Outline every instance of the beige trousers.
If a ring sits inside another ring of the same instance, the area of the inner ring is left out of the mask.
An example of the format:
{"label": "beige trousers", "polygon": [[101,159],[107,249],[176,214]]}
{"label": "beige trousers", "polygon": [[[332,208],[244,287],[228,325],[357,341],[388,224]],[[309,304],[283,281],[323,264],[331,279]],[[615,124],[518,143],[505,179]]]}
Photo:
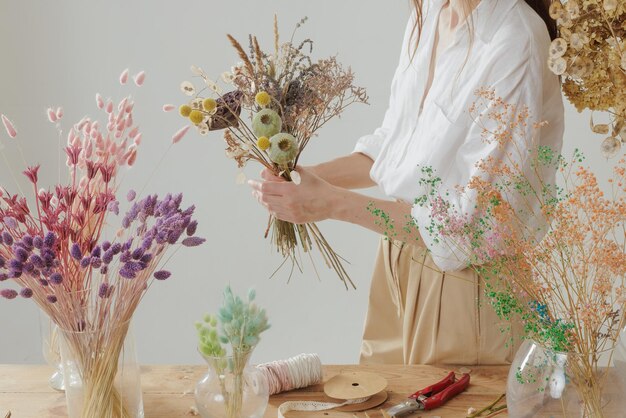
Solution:
{"label": "beige trousers", "polygon": [[465,365],[510,364],[518,346],[520,325],[500,320],[484,295],[483,282],[471,268],[458,272],[443,272],[439,270],[424,247],[409,245],[382,238],[372,280],[361,351],[361,363],[414,364],[446,364]]}

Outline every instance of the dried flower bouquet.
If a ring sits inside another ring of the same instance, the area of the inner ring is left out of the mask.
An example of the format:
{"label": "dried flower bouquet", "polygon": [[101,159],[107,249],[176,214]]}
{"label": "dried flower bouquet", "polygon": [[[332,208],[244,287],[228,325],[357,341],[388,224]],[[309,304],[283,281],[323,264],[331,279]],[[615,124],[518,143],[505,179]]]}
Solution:
{"label": "dried flower bouquet", "polygon": [[[0,289],[0,294],[4,299],[32,298],[60,329],[77,362],[84,393],[81,417],[88,418],[126,418],[133,415],[122,401],[114,382],[118,369],[118,362],[133,313],[153,280],[164,280],[170,278],[170,272],[162,268],[170,247],[199,245],[205,240],[195,236],[197,222],[193,219],[194,207],[182,208],[182,195],[168,195],[163,198],[153,195],[138,200],[134,191],[127,192],[126,200],[134,203],[122,219],[121,226],[110,240],[104,239],[110,215],[119,213],[118,193],[120,186],[118,175],[121,170],[134,164],[142,135],[133,120],[134,102],[129,94],[116,105],[97,94],[96,102],[107,118],[104,124],[86,117],[69,129],[65,151],[69,173],[68,181],[47,189],[39,182],[39,166],[30,167],[24,173],[31,184],[34,195],[30,203],[26,195],[11,194],[3,187],[0,191],[0,281],[14,285]],[[4,114],[2,118],[10,138],[15,138],[18,132]],[[60,126],[62,109],[48,111],[50,121]],[[142,71],[133,77],[136,85],[142,86],[145,75]],[[127,69],[120,78],[121,84],[127,84],[129,76]]]}
{"label": "dried flower bouquet", "polygon": [[[221,89],[198,67],[191,67],[194,74],[202,79],[207,87],[197,92],[192,82],[182,82],[181,90],[194,99],[180,107],[180,114],[195,126],[200,134],[205,135],[212,130],[224,130],[227,156],[235,160],[240,169],[249,161],[256,161],[287,180],[298,184],[297,164],[304,149],[320,128],[333,118],[340,116],[346,107],[354,103],[367,103],[367,96],[364,90],[353,85],[354,75],[350,69],[345,70],[334,57],[313,61],[310,55],[313,43],[309,38],[298,44],[293,44],[293,34],[290,42],[280,43],[277,20],[274,24],[274,49],[272,53],[263,52],[255,35],[249,37],[249,53],[233,36],[227,35],[241,62],[222,75],[223,81],[234,89],[222,94]],[[299,266],[297,255],[299,248],[308,254],[315,245],[320,251],[329,267],[333,268],[347,288],[349,284],[354,286],[343,266],[341,257],[333,250],[314,223],[297,225],[271,217],[265,235],[272,229],[272,243],[284,257]],[[202,97],[203,91],[207,89],[216,95],[218,99]],[[178,142],[187,130],[187,125],[173,138]],[[250,118],[242,117],[242,111],[248,111]],[[306,18],[297,24],[296,29],[305,22]],[[240,174],[241,183],[245,178]]]}

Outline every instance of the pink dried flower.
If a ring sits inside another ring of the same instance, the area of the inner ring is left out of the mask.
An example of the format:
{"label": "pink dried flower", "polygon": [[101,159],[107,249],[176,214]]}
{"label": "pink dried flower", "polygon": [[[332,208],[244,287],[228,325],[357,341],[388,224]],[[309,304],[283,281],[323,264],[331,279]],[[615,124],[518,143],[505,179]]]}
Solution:
{"label": "pink dried flower", "polygon": [[163,105],[162,109],[164,112],[168,112],[173,111],[176,107],[174,105],[170,104],[166,104],[164,105]]}
{"label": "pink dried flower", "polygon": [[53,123],[57,122],[58,118],[57,118],[55,110],[51,108],[48,108],[47,111],[48,120],[52,123]]}
{"label": "pink dried flower", "polygon": [[61,107],[57,107],[56,112],[56,116],[59,121],[63,116],[64,114],[63,108]]}
{"label": "pink dried flower", "polygon": [[128,135],[131,139],[136,137],[139,132],[139,127],[135,127],[130,131]]}
{"label": "pink dried flower", "polygon": [[0,296],[7,299],[14,299],[16,298],[18,294],[15,290],[11,289],[3,289],[1,290],[0,291]]}
{"label": "pink dried flower", "polygon": [[20,296],[27,299],[32,297],[33,293],[32,289],[28,288],[22,288],[20,292]]}
{"label": "pink dried flower", "polygon": [[30,167],[22,173],[32,182],[30,183],[36,184],[38,180],[38,171],[40,167],[39,165],[35,165],[37,166]]}
{"label": "pink dried flower", "polygon": [[119,78],[119,81],[121,85],[125,85],[127,83],[129,75],[129,70],[128,68],[124,70],[123,70]]}
{"label": "pink dried flower", "polygon": [[142,86],[145,80],[145,71],[141,71],[134,76],[134,81],[137,86]]}
{"label": "pink dried flower", "polygon": [[9,136],[9,137],[14,138],[17,136],[17,132],[14,126],[10,120],[3,114],[2,113],[1,118],[6,131]]}
{"label": "pink dried flower", "polygon": [[98,92],[96,95],[96,103],[98,108],[100,109],[104,109],[105,103],[102,97]]}
{"label": "pink dried flower", "polygon": [[181,140],[182,140],[190,128],[190,125],[186,125],[186,126],[180,129],[173,135],[172,139],[172,143],[176,144],[177,143]]}

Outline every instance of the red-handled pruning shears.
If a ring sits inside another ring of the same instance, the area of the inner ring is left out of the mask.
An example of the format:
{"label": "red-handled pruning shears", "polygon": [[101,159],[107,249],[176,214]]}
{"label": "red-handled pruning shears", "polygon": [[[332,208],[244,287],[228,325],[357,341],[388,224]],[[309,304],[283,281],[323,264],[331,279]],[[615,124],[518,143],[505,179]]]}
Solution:
{"label": "red-handled pruning shears", "polygon": [[438,382],[425,388],[420,390],[409,396],[408,400],[388,409],[385,414],[391,417],[397,417],[413,413],[422,410],[430,410],[439,407],[458,394],[462,392],[469,386],[470,380],[470,376],[467,372],[457,380],[454,372],[450,372],[445,378]]}

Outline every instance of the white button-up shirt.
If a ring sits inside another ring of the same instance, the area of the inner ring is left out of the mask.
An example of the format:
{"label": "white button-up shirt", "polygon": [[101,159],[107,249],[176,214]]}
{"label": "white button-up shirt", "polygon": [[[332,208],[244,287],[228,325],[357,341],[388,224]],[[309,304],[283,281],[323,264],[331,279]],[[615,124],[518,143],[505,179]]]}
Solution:
{"label": "white button-up shirt", "polygon": [[[507,151],[485,142],[481,135],[483,130],[469,115],[469,108],[476,99],[475,90],[479,88],[493,89],[506,103],[528,107],[531,117],[527,134],[538,138],[536,142],[560,152],[563,134],[563,106],[559,80],[547,67],[550,38],[544,21],[522,0],[482,0],[465,22],[456,29],[454,42],[437,57],[434,78],[420,111],[428,77],[439,13],[446,0],[425,1],[422,35],[413,60],[408,56],[416,40],[411,35],[415,14],[408,22],[401,51],[399,63],[393,79],[389,104],[382,125],[371,134],[360,138],[354,150],[370,157],[374,162],[370,175],[387,196],[413,204],[412,215],[419,229],[422,240],[431,251],[435,263],[443,270],[458,270],[467,267],[468,257],[444,238],[435,236],[428,229],[431,224],[431,212],[428,206],[414,204],[415,199],[427,193],[419,184],[423,167],[432,167],[448,193],[445,198],[461,213],[470,214],[476,205],[457,189],[467,184],[471,177],[478,174],[477,162],[488,157],[501,158]],[[533,121],[548,121],[539,133],[532,130]],[[548,173],[545,182],[553,182],[554,173]],[[527,147],[522,140],[517,146]]]}

